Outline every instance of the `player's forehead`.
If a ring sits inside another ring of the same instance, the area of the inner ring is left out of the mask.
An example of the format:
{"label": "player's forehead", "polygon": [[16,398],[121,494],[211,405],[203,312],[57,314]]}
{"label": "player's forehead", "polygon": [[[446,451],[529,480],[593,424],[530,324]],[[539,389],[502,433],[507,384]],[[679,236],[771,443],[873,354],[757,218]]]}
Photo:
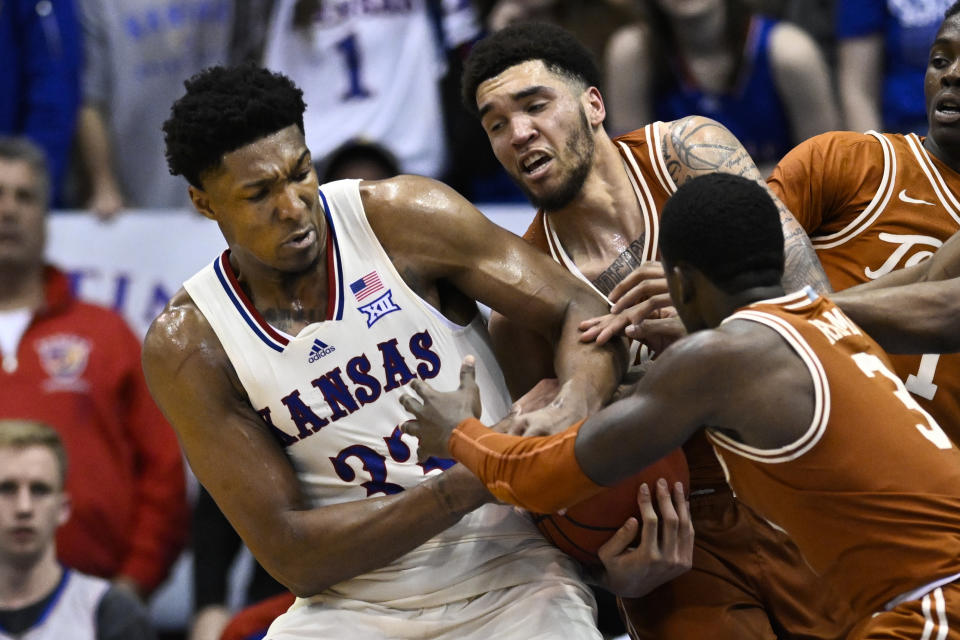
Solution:
{"label": "player's forehead", "polygon": [[239,148],[224,154],[218,167],[210,172],[207,178],[229,183],[244,184],[287,172],[302,162],[309,162],[310,158],[303,134],[295,124],[267,135]]}
{"label": "player's forehead", "polygon": [[511,102],[525,97],[537,89],[556,92],[566,88],[570,81],[559,73],[550,69],[541,59],[527,60],[506,68],[501,72],[479,84],[476,93],[477,106],[481,113],[497,103],[506,101]]}
{"label": "player's forehead", "polygon": [[941,45],[956,46],[960,45],[960,14],[956,14],[944,20],[939,29],[934,43],[934,47]]}

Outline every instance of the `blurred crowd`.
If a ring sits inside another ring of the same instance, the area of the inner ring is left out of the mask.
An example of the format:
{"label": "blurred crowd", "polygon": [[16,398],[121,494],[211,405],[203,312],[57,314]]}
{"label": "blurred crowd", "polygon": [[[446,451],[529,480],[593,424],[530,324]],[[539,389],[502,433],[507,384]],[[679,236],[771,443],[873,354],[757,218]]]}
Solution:
{"label": "blurred crowd", "polygon": [[159,127],[187,77],[212,64],[252,61],[284,73],[304,88],[308,109],[308,144],[320,169],[346,145],[375,145],[394,158],[400,171],[441,178],[475,201],[511,201],[523,198],[496,165],[478,125],[459,106],[459,71],[464,55],[479,37],[516,20],[552,20],[574,33],[595,55],[605,72],[609,130],[622,134],[639,124],[694,113],[718,119],[737,135],[761,168],[769,170],[795,144],[819,132],[836,129],[925,132],[921,87],[928,46],[948,1],[909,2],[870,0],[599,0],[420,0],[369,2],[345,0],[126,0],[10,0],[0,10],[0,49],[5,63],[0,73],[0,133],[25,135],[40,144],[50,160],[55,208],[86,209],[107,218],[124,208],[172,208],[189,206],[184,187],[167,172]]}
{"label": "blurred crowd", "polygon": [[[218,638],[230,615],[226,602],[226,574],[240,541],[205,492],[188,504],[177,443],[144,389],[136,339],[112,313],[74,301],[64,274],[42,261],[43,219],[48,208],[86,211],[106,221],[131,209],[175,209],[191,207],[184,182],[168,173],[161,127],[186,78],[213,64],[256,63],[284,73],[305,91],[307,143],[322,181],[346,177],[380,178],[408,172],[441,179],[475,202],[525,202],[525,197],[499,165],[478,122],[460,104],[460,73],[467,51],[482,36],[519,20],[551,21],[568,29],[592,51],[604,72],[608,132],[622,134],[650,122],[697,114],[720,121],[741,141],[765,177],[791,148],[817,134],[838,129],[926,134],[923,82],[929,48],[950,0],[256,0],[2,0],[0,8],[0,136],[29,139],[43,151],[46,163],[19,146],[0,151],[0,167],[12,171],[0,188],[28,198],[37,218],[33,236],[20,238],[25,255],[0,255],[0,350],[6,375],[23,375],[0,390],[0,418],[43,420],[59,432],[71,460],[66,486],[72,497],[72,518],[58,532],[58,553],[65,564],[108,580],[147,602],[186,544],[196,549],[193,639]],[[90,367],[94,388],[77,404],[46,403],[43,385],[79,385],[77,371]],[[245,600],[254,603],[282,589],[257,567]],[[11,361],[9,345],[22,339],[37,343],[37,363]],[[20,309],[44,308],[36,321]],[[188,512],[193,510],[194,534],[188,532]],[[115,487],[105,503],[104,487]],[[17,183],[21,164],[28,173]]]}

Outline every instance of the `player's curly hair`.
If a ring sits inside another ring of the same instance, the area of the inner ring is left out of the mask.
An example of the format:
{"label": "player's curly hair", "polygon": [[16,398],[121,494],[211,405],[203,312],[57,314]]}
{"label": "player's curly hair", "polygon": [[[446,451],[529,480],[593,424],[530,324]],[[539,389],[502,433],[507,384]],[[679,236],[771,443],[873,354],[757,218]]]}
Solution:
{"label": "player's curly hair", "polygon": [[680,186],[663,207],[660,224],[660,251],[669,266],[685,263],[695,267],[726,293],[736,293],[753,287],[777,285],[781,280],[784,267],[784,238],[778,209],[767,191],[753,180],[726,173],[713,173],[694,178]]}
{"label": "player's curly hair", "polygon": [[305,109],[302,92],[288,77],[251,64],[230,67],[215,66],[202,70],[184,82],[186,93],[172,104],[170,117],[163,125],[169,171],[173,175],[183,175],[191,185],[200,189],[203,174],[220,166],[223,155],[294,124],[304,131],[303,116]]}
{"label": "player's curly hair", "polygon": [[960,0],[956,1],[946,11],[944,15],[944,20],[953,16],[960,13]]}
{"label": "player's curly hair", "polygon": [[477,117],[476,92],[479,85],[510,67],[529,60],[541,60],[548,69],[582,84],[584,88],[594,86],[601,89],[602,75],[590,51],[569,32],[554,24],[539,22],[521,22],[506,27],[479,41],[472,49],[465,63],[461,81],[461,98],[466,110]]}

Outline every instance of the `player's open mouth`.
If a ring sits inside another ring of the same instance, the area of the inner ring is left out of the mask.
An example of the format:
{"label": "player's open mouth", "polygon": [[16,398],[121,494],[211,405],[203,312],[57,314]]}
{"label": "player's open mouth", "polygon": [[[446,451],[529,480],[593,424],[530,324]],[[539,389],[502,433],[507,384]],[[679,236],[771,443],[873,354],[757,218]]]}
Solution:
{"label": "player's open mouth", "polygon": [[535,151],[520,159],[520,167],[522,172],[529,176],[533,176],[542,172],[545,166],[551,161],[551,157],[542,151]]}
{"label": "player's open mouth", "polygon": [[315,239],[315,229],[311,227],[305,230],[292,234],[286,238],[282,244],[296,248],[302,248],[312,243]]}
{"label": "player's open mouth", "polygon": [[952,122],[960,119],[960,99],[952,98],[943,98],[936,103],[935,112],[938,121]]}

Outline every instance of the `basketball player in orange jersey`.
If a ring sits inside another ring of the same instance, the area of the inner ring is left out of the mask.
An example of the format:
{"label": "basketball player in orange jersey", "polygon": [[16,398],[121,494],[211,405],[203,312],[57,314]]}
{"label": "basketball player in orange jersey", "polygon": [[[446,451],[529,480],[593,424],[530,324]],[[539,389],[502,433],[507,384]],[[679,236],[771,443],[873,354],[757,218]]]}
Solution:
{"label": "basketball player in orange jersey", "polygon": [[450,453],[476,473],[499,499],[547,513],[578,501],[656,459],[702,430],[717,450],[736,496],[774,526],[788,532],[816,573],[851,609],[855,617],[837,636],[855,639],[960,638],[960,465],[960,453],[930,415],[917,404],[891,370],[885,353],[829,300],[806,288],[787,294],[782,286],[783,242],[776,206],[753,180],[714,173],[683,184],[662,210],[661,254],[671,296],[689,335],[666,350],[629,396],[557,435],[527,438],[493,432],[474,418],[479,402],[469,365],[461,372],[461,389],[442,394],[417,381],[412,387],[424,400],[406,397],[402,404],[417,417],[403,428],[420,439],[421,455]]}
{"label": "basketball player in orange jersey", "polygon": [[[807,230],[834,289],[841,290],[925,260],[960,227],[960,32],[960,2],[949,8],[931,49],[925,77],[925,91],[929,127],[928,136],[843,132],[824,133],[799,145],[780,161],[769,179],[769,185]],[[929,354],[891,357],[896,371],[921,405],[933,415],[955,442],[960,442],[960,355]]]}
{"label": "basketball player in orange jersey", "polygon": [[[540,209],[525,238],[551,255],[603,296],[610,296],[635,273],[643,273],[659,255],[659,212],[677,186],[698,175],[719,172],[741,174],[763,185],[762,177],[736,138],[716,122],[698,117],[655,123],[611,141],[604,129],[605,106],[598,85],[600,76],[588,53],[570,34],[553,25],[521,24],[497,32],[475,46],[467,62],[462,83],[464,104],[478,115],[499,161]],[[634,637],[684,640],[695,637],[774,640],[785,628],[796,638],[834,638],[844,612],[836,610],[827,590],[821,587],[792,542],[733,499],[712,449],[702,435],[684,446],[691,472],[691,512],[696,532],[693,569],[644,598],[630,613]],[[552,374],[548,349],[530,353],[542,340],[494,316],[490,328],[514,396]],[[800,226],[783,206],[778,204],[784,231],[787,260],[785,287],[791,291],[806,284],[827,288],[826,279]],[[669,295],[653,288],[655,306],[669,305]]]}

